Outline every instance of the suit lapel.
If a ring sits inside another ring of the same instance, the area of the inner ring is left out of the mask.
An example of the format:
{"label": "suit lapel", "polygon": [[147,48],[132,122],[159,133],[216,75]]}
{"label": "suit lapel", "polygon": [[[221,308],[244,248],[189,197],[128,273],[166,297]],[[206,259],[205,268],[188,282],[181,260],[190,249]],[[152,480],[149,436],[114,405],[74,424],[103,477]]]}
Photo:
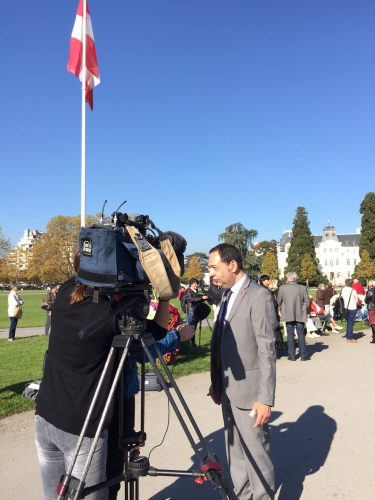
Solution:
{"label": "suit lapel", "polygon": [[224,332],[228,326],[228,325],[232,319],[238,307],[248,291],[251,281],[249,277],[247,276],[235,299],[230,311],[227,322],[223,331],[224,334]]}

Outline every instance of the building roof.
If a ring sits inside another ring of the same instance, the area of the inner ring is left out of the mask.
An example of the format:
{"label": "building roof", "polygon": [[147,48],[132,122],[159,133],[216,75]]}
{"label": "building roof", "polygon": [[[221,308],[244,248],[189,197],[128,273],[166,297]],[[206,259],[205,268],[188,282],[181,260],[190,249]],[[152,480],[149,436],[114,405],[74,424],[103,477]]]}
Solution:
{"label": "building roof", "polygon": [[[359,243],[361,235],[360,233],[351,233],[337,234],[336,232],[336,237],[343,247],[350,247],[359,246]],[[292,231],[287,229],[283,234],[281,239],[279,243],[280,251],[283,252],[285,251],[285,245],[291,241],[292,235]],[[314,246],[317,247],[322,242],[323,236],[321,235],[314,235]]]}

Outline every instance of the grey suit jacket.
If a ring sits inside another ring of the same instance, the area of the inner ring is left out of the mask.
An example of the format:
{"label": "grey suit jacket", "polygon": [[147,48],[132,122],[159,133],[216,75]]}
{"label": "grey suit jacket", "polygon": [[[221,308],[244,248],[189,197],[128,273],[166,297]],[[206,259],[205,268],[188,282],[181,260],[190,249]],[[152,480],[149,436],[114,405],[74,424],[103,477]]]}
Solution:
{"label": "grey suit jacket", "polygon": [[256,401],[273,407],[275,394],[276,378],[276,359],[275,342],[276,316],[272,296],[266,288],[253,282],[247,276],[231,308],[227,323],[221,337],[220,353],[221,367],[217,366],[215,353],[218,348],[218,320],[213,331],[211,351],[211,379],[214,393],[219,396],[221,391],[220,378],[221,372],[222,385],[230,401],[239,408],[250,409]]}
{"label": "grey suit jacket", "polygon": [[281,308],[281,322],[288,322],[295,321],[300,322],[307,322],[307,314],[310,303],[306,288],[306,287],[295,282],[290,282],[281,286],[278,291],[277,299],[278,303]]}

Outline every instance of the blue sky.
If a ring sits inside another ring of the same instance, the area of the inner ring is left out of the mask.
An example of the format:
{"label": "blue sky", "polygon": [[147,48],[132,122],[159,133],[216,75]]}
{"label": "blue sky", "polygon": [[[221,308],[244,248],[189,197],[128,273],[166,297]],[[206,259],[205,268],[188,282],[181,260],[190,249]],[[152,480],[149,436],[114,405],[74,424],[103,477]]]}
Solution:
{"label": "blue sky", "polygon": [[[126,198],[126,211],[148,214],[161,229],[178,231],[188,239],[188,253],[210,250],[226,226],[238,222],[259,232],[257,240],[280,238],[284,229],[290,229],[297,205],[306,206],[313,234],[321,233],[329,215],[338,233],[353,232],[360,226],[359,206],[366,193],[374,190],[375,128],[375,2],[371,0],[121,0],[89,1],[102,83],[94,91],[94,111],[87,110],[87,214],[99,212],[105,198],[110,213]],[[81,94],[79,81],[66,70],[70,37],[79,0],[15,0],[2,4],[0,21],[1,55],[0,107],[1,111],[0,157],[2,177],[0,226],[15,246],[26,228],[44,230],[47,221],[58,214],[75,215],[80,213],[80,162]]]}

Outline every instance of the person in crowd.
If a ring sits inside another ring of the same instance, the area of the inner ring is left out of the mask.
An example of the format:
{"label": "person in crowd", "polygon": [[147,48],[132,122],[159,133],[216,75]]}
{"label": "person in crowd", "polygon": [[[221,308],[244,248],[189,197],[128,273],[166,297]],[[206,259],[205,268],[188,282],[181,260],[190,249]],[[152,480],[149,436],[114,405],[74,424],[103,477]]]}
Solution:
{"label": "person in crowd", "polygon": [[370,280],[368,283],[368,290],[366,293],[365,298],[365,302],[367,306],[368,311],[369,325],[371,326],[372,334],[372,339],[370,343],[375,344],[375,280]]}
{"label": "person in crowd", "polygon": [[330,309],[330,302],[332,298],[332,297],[336,295],[336,291],[333,289],[333,285],[332,282],[328,282],[327,287],[324,291],[323,301],[324,305],[325,311],[328,315],[329,312],[332,316],[332,313]]}
{"label": "person in crowd", "polygon": [[319,284],[317,289],[316,296],[316,302],[320,307],[324,307],[325,286],[324,284]]}
{"label": "person in crowd", "polygon": [[211,283],[209,288],[208,291],[208,301],[212,306],[212,307],[214,314],[214,322],[216,322],[218,313],[220,308],[220,304],[222,299],[223,290],[219,287]]}
{"label": "person in crowd", "polygon": [[[208,394],[215,403],[222,406],[225,433],[227,457],[236,495],[241,500],[253,498],[257,500],[273,499],[275,494],[274,468],[269,453],[270,436],[268,424],[274,402],[276,378],[276,361],[275,340],[276,318],[274,305],[271,294],[262,286],[255,283],[243,271],[241,254],[235,246],[224,243],[218,245],[210,250],[209,261],[210,276],[215,284],[225,289],[218,319],[213,330],[211,354],[211,384]],[[254,418],[253,423],[248,417]]]}
{"label": "person in crowd", "polygon": [[[113,338],[119,332],[118,321],[115,316],[84,340],[78,338],[78,332],[93,321],[107,315],[111,311],[113,304],[106,293],[100,292],[94,302],[94,288],[76,282],[74,276],[62,285],[54,303],[48,352],[43,378],[38,395],[36,408],[35,425],[36,446],[42,481],[42,500],[56,500],[56,487],[61,476],[65,474],[75,448],[85,420],[100,376],[106,362]],[[73,476],[80,478],[88,455],[91,442],[96,432],[109,391],[115,366],[114,362],[108,371],[86,430],[81,449],[72,472]],[[107,454],[108,426],[112,415],[108,413],[93,456],[86,479],[86,487],[105,480]],[[150,331],[155,336],[165,337],[169,316],[168,301],[164,307],[159,307],[155,319],[147,324]],[[91,500],[100,500],[102,492],[91,493]],[[75,271],[79,269],[79,251],[75,257]],[[134,378],[134,373],[128,376]]]}
{"label": "person in crowd", "polygon": [[357,293],[358,298],[357,305],[357,314],[356,318],[359,320],[363,320],[364,319],[363,314],[363,309],[362,309],[364,298],[365,300],[365,293],[366,293],[364,288],[357,278],[353,278],[353,283],[352,287]]}
{"label": "person in crowd", "polygon": [[279,290],[280,288],[284,283],[280,280],[278,280],[277,283],[277,287],[274,291],[273,293],[277,300]]}
{"label": "person in crowd", "polygon": [[281,310],[281,321],[286,323],[288,342],[288,360],[295,361],[294,327],[297,331],[298,343],[301,361],[307,361],[311,359],[307,351],[304,333],[304,324],[307,320],[307,314],[310,303],[305,286],[297,283],[298,275],[294,272],[286,273],[287,283],[279,288],[277,300]]}
{"label": "person in crowd", "polygon": [[48,305],[48,309],[46,311],[47,316],[46,317],[45,330],[45,334],[48,335],[50,331],[51,323],[51,315],[52,305],[53,305],[56,298],[57,289],[57,285],[53,283],[52,283],[46,297],[46,301]]}
{"label": "person in crowd", "polygon": [[[186,290],[185,294],[186,307],[186,311],[188,324],[190,324],[193,318],[195,309],[198,304],[208,299],[207,295],[202,296],[198,294],[198,285],[199,283],[197,279],[193,278],[189,280],[189,286]],[[195,334],[190,341],[195,348],[196,343],[195,338]]]}
{"label": "person in crowd", "polygon": [[20,306],[24,304],[24,302],[21,298],[18,293],[18,284],[11,284],[11,290],[8,296],[8,315],[10,319],[10,325],[8,337],[8,341],[14,341],[15,337],[16,329],[18,323],[18,319],[15,315],[15,307]]}
{"label": "person in crowd", "polygon": [[348,343],[355,343],[358,341],[353,338],[353,330],[357,309],[358,296],[356,291],[352,287],[353,283],[351,279],[347,279],[344,286],[341,291],[341,295],[343,299],[344,305],[346,312],[346,323],[347,321],[345,338],[346,338]]}
{"label": "person in crowd", "polygon": [[181,300],[181,296],[185,293],[185,288],[182,284],[181,286],[178,293],[177,298],[179,300]]}
{"label": "person in crowd", "polygon": [[[331,328],[333,333],[340,333],[343,327],[338,326],[331,315],[326,313],[324,308],[320,307],[318,304],[313,301],[313,297],[309,295],[310,304],[308,313],[313,322],[317,328],[319,335],[329,335],[328,333],[323,331],[322,326],[322,322],[327,321]],[[320,326],[314,323],[315,317],[319,320]]]}
{"label": "person in crowd", "polygon": [[278,303],[274,293],[270,288],[271,281],[269,275],[262,275],[259,279],[259,283],[267,288],[267,289],[271,293],[275,309],[276,319],[276,341],[275,346],[278,358],[280,351],[285,350],[285,346],[283,342],[283,336],[280,327],[280,316]]}

